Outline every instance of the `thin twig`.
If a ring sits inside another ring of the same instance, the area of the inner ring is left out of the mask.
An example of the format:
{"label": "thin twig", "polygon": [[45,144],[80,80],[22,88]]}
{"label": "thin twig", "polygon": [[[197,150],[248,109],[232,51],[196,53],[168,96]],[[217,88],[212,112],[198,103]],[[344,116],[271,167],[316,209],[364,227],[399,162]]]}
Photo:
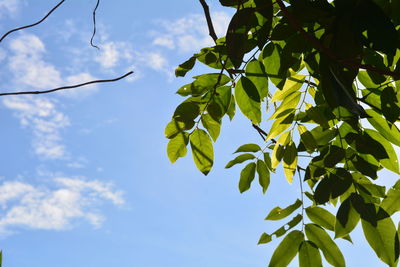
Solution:
{"label": "thin twig", "polygon": [[218,38],[215,32],[212,21],[209,10],[209,8],[205,0],[199,0],[203,8],[205,15],[209,31],[209,34],[214,41],[215,42],[216,42]]}
{"label": "thin twig", "polygon": [[280,0],[276,0],[277,5],[278,4],[284,15],[288,20],[292,27],[299,31],[302,36],[308,41],[316,48],[332,59],[348,67],[359,69],[363,69],[367,70],[383,75],[387,75],[396,78],[400,78],[400,73],[389,71],[382,70],[371,65],[367,64],[359,64],[352,61],[339,58],[335,53],[325,46],[315,37],[311,35],[306,31],[302,27],[295,17],[293,17],[287,9],[284,3]]}
{"label": "thin twig", "polygon": [[9,31],[0,38],[0,42],[2,42],[4,38],[8,36],[10,34],[17,31],[28,28],[35,26],[41,23],[53,12],[66,0],[62,0],[47,13],[42,19],[35,23],[28,25],[13,29]]}
{"label": "thin twig", "polygon": [[90,40],[90,45],[95,48],[100,49],[99,47],[93,44],[93,40],[95,36],[96,32],[96,12],[98,7],[100,3],[100,0],[97,0],[96,6],[95,7],[93,11],[93,32],[92,36]]}
{"label": "thin twig", "polygon": [[61,90],[71,89],[80,87],[96,83],[101,83],[114,82],[122,79],[132,74],[134,72],[132,71],[131,71],[117,78],[102,80],[95,80],[75,85],[61,87],[43,91],[22,91],[16,92],[0,93],[0,96],[21,95],[40,94],[44,94],[53,92]]}

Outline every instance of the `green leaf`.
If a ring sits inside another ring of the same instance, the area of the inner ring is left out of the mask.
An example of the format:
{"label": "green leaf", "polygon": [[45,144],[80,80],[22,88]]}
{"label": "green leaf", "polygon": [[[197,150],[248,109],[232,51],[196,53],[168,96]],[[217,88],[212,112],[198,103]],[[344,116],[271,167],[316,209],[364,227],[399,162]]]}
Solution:
{"label": "green leaf", "polygon": [[213,98],[214,102],[219,106],[222,114],[223,114],[227,113],[232,99],[231,87],[229,86],[221,86],[216,89],[216,93]]}
{"label": "green leaf", "polygon": [[235,104],[236,102],[234,97],[232,94],[228,109],[226,112],[228,115],[230,119],[231,120],[232,120],[235,114],[236,110],[236,104]]}
{"label": "green leaf", "polygon": [[345,261],[343,256],[341,252],[337,246],[328,234],[322,229],[316,225],[310,224],[305,225],[305,232],[309,240],[313,242],[322,252],[327,262],[336,267],[345,267]]}
{"label": "green leaf", "polygon": [[313,152],[316,148],[317,150],[318,145],[313,136],[306,128],[304,125],[300,124],[298,124],[298,130],[302,141],[306,148],[309,153]]}
{"label": "green leaf", "polygon": [[375,252],[378,257],[384,262],[390,266],[396,266],[395,253],[396,228],[391,218],[387,217],[378,221],[375,227],[367,221],[363,220],[361,221],[365,237],[371,247]]}
{"label": "green leaf", "polygon": [[369,129],[365,129],[365,132],[372,138],[381,144],[384,148],[389,158],[387,159],[381,159],[379,162],[386,168],[398,174],[400,174],[399,162],[398,159],[397,154],[393,147],[391,143],[386,140],[381,134],[376,131]]}
{"label": "green leaf", "polygon": [[201,129],[194,130],[190,136],[190,143],[192,151],[193,158],[196,165],[199,170],[205,175],[207,175],[211,169],[213,165],[214,155],[212,142],[209,135],[205,131]]}
{"label": "green leaf", "polygon": [[251,183],[254,179],[255,175],[256,163],[252,162],[248,164],[247,164],[241,172],[240,177],[239,186],[239,190],[241,194],[249,189],[250,189]]}
{"label": "green leaf", "polygon": [[192,57],[183,63],[178,66],[175,71],[176,78],[177,77],[184,77],[188,71],[190,71],[194,66],[196,61],[196,57],[192,56]]}
{"label": "green leaf", "polygon": [[335,220],[335,216],[328,211],[320,207],[309,207],[305,209],[308,217],[311,221],[320,226],[328,230],[332,231],[334,230]]}
{"label": "green leaf", "polygon": [[203,114],[201,118],[201,122],[212,138],[214,142],[216,141],[220,133],[221,125],[222,124],[218,121],[216,121],[208,114]]}
{"label": "green leaf", "polygon": [[255,16],[253,8],[245,8],[237,11],[232,18],[229,24],[226,36],[226,41],[227,51],[228,55],[236,69],[242,64],[243,57],[247,50],[248,33],[252,25],[254,25],[257,20]]}
{"label": "green leaf", "polygon": [[260,97],[256,87],[248,78],[242,76],[237,83],[235,87],[235,98],[238,105],[243,114],[255,124],[259,124],[261,121],[261,108]]}
{"label": "green leaf", "polygon": [[400,132],[396,126],[394,125],[389,125],[387,121],[379,114],[370,108],[369,110],[366,110],[367,114],[372,117],[371,118],[367,118],[368,120],[375,129],[384,137],[389,141],[398,146],[400,146]]}
{"label": "green leaf", "polygon": [[283,157],[285,152],[284,147],[278,144],[275,144],[274,148],[272,153],[271,164],[272,169],[276,169],[276,168]]}
{"label": "green leaf", "polygon": [[188,134],[189,133],[183,132],[176,135],[168,142],[167,149],[167,153],[168,157],[172,164],[173,163],[178,159],[178,158],[183,157],[187,154],[187,147],[186,147],[188,143]]}
{"label": "green leaf", "polygon": [[224,85],[230,81],[230,78],[226,75],[222,73],[207,73],[209,74],[204,74],[192,77],[196,80],[192,83],[196,86],[194,87],[207,88],[216,88],[220,86]]}
{"label": "green leaf", "polygon": [[382,112],[385,117],[389,122],[393,123],[397,121],[400,117],[400,107],[396,103],[398,102],[397,98],[396,93],[393,87],[387,86],[382,92],[380,98],[381,98],[381,102]]}
{"label": "green leaf", "polygon": [[297,74],[287,78],[282,90],[276,90],[271,100],[271,102],[280,101],[284,101],[287,97],[295,92],[298,92],[302,86],[306,76],[304,75]]}
{"label": "green leaf", "polygon": [[265,162],[261,160],[257,160],[257,171],[259,178],[259,183],[263,190],[264,195],[267,190],[270,183],[270,173]]}
{"label": "green leaf", "polygon": [[357,225],[360,219],[360,215],[357,212],[352,206],[350,197],[349,199],[348,197],[341,205],[338,210],[336,217],[335,230],[335,238],[343,237],[349,234]]}
{"label": "green leaf", "polygon": [[400,189],[396,189],[395,187],[392,187],[388,192],[386,197],[385,197],[380,205],[380,207],[384,209],[389,215],[393,215],[396,212],[400,210]]}
{"label": "green leaf", "polygon": [[287,181],[291,184],[293,181],[293,177],[295,173],[297,166],[298,157],[297,156],[297,149],[294,143],[292,142],[285,148],[285,153],[283,157],[283,163],[284,173]]}
{"label": "green leaf", "polygon": [[282,118],[276,119],[272,125],[267,138],[267,141],[272,139],[280,134],[290,127],[292,125],[294,118],[294,114],[292,113],[286,117]]}
{"label": "green leaf", "polygon": [[275,235],[276,238],[280,237],[284,235],[290,230],[300,223],[301,222],[303,218],[301,214],[299,214],[294,217],[287,223],[272,233],[271,236]]}
{"label": "green leaf", "polygon": [[324,161],[324,165],[329,168],[335,167],[334,166],[345,158],[345,151],[343,148],[333,145],[332,144],[329,148],[329,151],[327,155],[325,156]]}
{"label": "green leaf", "polygon": [[174,113],[173,118],[177,121],[185,122],[186,123],[190,123],[198,116],[200,111],[199,107],[196,103],[190,102],[184,102],[177,106],[177,107]]}
{"label": "green leaf", "polygon": [[332,140],[337,134],[337,133],[336,129],[329,129],[325,130],[320,126],[318,126],[316,127],[310,131],[318,145],[320,146],[324,146]]}
{"label": "green leaf", "polygon": [[266,220],[280,220],[290,215],[291,214],[302,205],[302,203],[298,198],[295,203],[283,209],[278,206],[273,209],[272,209],[265,219]]}
{"label": "green leaf", "polygon": [[256,152],[261,151],[261,149],[259,145],[255,144],[246,144],[241,146],[233,153],[246,152]]}
{"label": "green leaf", "polygon": [[299,251],[299,267],[322,267],[322,261],[320,253],[317,246],[313,243],[309,241],[303,241],[300,246]]}
{"label": "green leaf", "polygon": [[302,232],[297,230],[295,230],[286,235],[285,237],[275,250],[271,258],[270,262],[268,266],[271,267],[286,267],[291,262],[298,252],[300,244],[301,244],[304,239],[304,236]]}
{"label": "green leaf", "polygon": [[168,123],[165,129],[165,136],[169,139],[170,139],[176,136],[176,134],[177,134],[186,130],[190,130],[194,126],[195,122],[194,121],[188,122],[182,122],[172,119],[171,122]]}
{"label": "green leaf", "polygon": [[270,243],[268,242],[272,241],[272,239],[271,235],[269,235],[265,233],[263,233],[260,238],[258,242],[258,245],[263,244]]}
{"label": "green leaf", "polygon": [[247,78],[254,84],[257,89],[261,99],[265,98],[268,94],[268,77],[265,72],[264,67],[258,60],[252,60],[247,64],[245,72]]}
{"label": "green leaf", "polygon": [[228,163],[225,167],[225,168],[229,168],[237,164],[243,163],[245,161],[250,160],[255,158],[256,157],[252,154],[250,154],[246,153],[238,156],[234,159],[228,162]]}
{"label": "green leaf", "polygon": [[294,112],[294,111],[298,104],[300,100],[301,94],[301,92],[296,92],[294,93],[293,93],[283,100],[279,107],[269,119],[272,119],[279,118],[288,114],[289,113]]}
{"label": "green leaf", "polygon": [[281,56],[281,52],[282,50],[280,46],[270,42],[264,48],[261,55],[262,59],[265,69],[266,72],[273,84],[279,87],[283,86],[286,76],[286,72],[282,69]]}

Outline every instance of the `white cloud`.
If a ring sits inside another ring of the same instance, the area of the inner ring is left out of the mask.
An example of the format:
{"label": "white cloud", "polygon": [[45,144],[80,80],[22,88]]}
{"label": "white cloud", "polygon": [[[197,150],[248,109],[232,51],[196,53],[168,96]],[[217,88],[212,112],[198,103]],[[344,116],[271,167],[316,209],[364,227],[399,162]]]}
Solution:
{"label": "white cloud", "polygon": [[0,0],[0,18],[1,18],[7,15],[7,16],[11,16],[15,15],[18,11],[21,5],[21,1],[19,0]]}
{"label": "white cloud", "polygon": [[43,43],[37,36],[29,34],[25,34],[11,41],[10,45],[10,49],[14,54],[9,59],[9,66],[15,78],[19,83],[27,85],[34,88],[50,88],[60,86],[62,83],[60,72],[52,65],[43,60],[43,55],[46,51]]}
{"label": "white cloud", "polygon": [[62,139],[60,133],[61,129],[62,129],[70,124],[68,117],[61,112],[57,110],[55,102],[49,99],[37,96],[14,96],[12,97],[4,98],[3,103],[6,107],[14,111],[15,116],[19,118],[21,125],[30,129],[34,135],[33,147],[36,154],[46,159],[60,159],[66,156],[65,146],[62,143]]}
{"label": "white cloud", "polygon": [[[172,49],[175,48],[182,52],[194,52],[204,47],[213,45],[213,41],[209,35],[206,21],[203,14],[194,14],[172,21],[160,21],[159,24],[164,30],[151,33],[154,37],[152,44]],[[230,19],[229,15],[224,12],[215,12],[211,14],[215,31],[218,36],[222,36],[226,34],[227,27],[229,23]]]}
{"label": "white cloud", "polygon": [[38,187],[25,183],[17,181],[8,181],[0,185],[0,234],[8,234],[20,227],[35,229],[54,230],[64,230],[73,227],[73,223],[80,219],[86,220],[95,227],[99,227],[104,219],[102,215],[96,211],[97,206],[104,201],[109,202],[115,205],[121,205],[125,202],[122,197],[122,192],[113,190],[112,185],[98,181],[87,181],[81,178],[64,178],[55,178],[56,186],[48,187]]}
{"label": "white cloud", "polygon": [[105,42],[99,45],[100,48],[99,53],[95,58],[95,61],[99,63],[104,68],[111,68],[116,67],[119,63],[120,65],[121,60],[128,60],[128,61],[132,59],[132,50],[128,44],[124,42],[117,42],[111,41],[109,42]]}

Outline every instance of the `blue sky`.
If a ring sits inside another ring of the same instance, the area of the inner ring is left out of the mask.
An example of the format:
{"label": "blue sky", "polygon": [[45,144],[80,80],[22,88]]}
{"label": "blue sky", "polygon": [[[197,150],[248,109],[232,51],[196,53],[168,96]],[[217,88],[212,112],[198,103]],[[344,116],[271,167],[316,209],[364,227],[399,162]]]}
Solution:
{"label": "blue sky", "polygon": [[[67,1],[41,25],[12,34],[0,43],[0,91],[40,90],[97,79],[115,78],[131,70],[136,72],[125,80],[109,84],[101,84],[48,95],[35,96],[5,97],[0,99],[1,132],[0,149],[0,247],[4,254],[4,266],[27,267],[95,267],[211,266],[265,266],[277,242],[262,246],[255,245],[262,232],[272,232],[281,225],[263,221],[269,210],[278,205],[287,206],[301,196],[296,183],[288,186],[280,170],[272,178],[272,183],[266,196],[257,185],[242,196],[237,189],[239,168],[223,169],[235,149],[243,143],[260,142],[259,137],[246,120],[239,115],[231,122],[225,120],[219,141],[215,144],[216,158],[212,172],[206,177],[196,170],[190,155],[171,165],[165,153],[167,141],[164,137],[164,127],[169,121],[175,107],[182,99],[174,93],[182,85],[189,82],[191,77],[175,79],[173,75],[174,67],[188,58],[202,47],[212,44],[198,1],[177,0],[171,1],[102,1],[97,13],[97,34],[93,40],[100,50],[90,47],[89,42],[92,31],[92,11],[96,0]],[[58,1],[40,0],[0,0],[0,32],[37,21]],[[382,266],[364,240],[359,229],[353,235],[354,245],[339,241],[349,266]],[[218,6],[218,0],[209,1],[218,36],[224,34],[232,11]],[[212,71],[198,65],[192,75]],[[388,185],[397,178],[390,174],[384,174]]]}

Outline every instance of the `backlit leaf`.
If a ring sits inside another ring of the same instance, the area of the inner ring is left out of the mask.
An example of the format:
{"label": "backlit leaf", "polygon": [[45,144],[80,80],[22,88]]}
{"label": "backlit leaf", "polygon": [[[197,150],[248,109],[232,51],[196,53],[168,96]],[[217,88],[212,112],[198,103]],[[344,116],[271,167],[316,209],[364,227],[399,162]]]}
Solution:
{"label": "backlit leaf", "polygon": [[246,152],[257,152],[261,150],[260,146],[256,144],[246,144],[241,146],[233,153]]}
{"label": "backlit leaf", "polygon": [[270,173],[265,162],[261,160],[258,160],[257,163],[257,171],[259,178],[259,183],[263,190],[263,192],[264,194],[267,190],[270,183]]}
{"label": "backlit leaf", "polygon": [[183,132],[178,134],[169,141],[167,147],[167,153],[169,160],[173,163],[179,158],[185,156],[187,152],[188,136],[187,132]]}
{"label": "backlit leaf", "polygon": [[295,203],[285,208],[276,207],[270,211],[270,212],[265,219],[266,220],[280,220],[288,216],[301,206],[302,203],[298,198]]}
{"label": "backlit leaf", "polygon": [[320,253],[317,246],[313,243],[309,241],[303,241],[300,246],[299,251],[299,267],[322,267],[322,261]]}
{"label": "backlit leaf", "polygon": [[250,154],[246,153],[238,156],[234,159],[228,162],[228,163],[225,167],[225,168],[229,168],[237,164],[243,163],[245,161],[250,160],[255,158],[256,157],[252,154]]}
{"label": "backlit leaf", "polygon": [[295,230],[286,235],[286,236],[278,246],[275,250],[271,258],[270,262],[268,266],[271,267],[282,267],[287,266],[291,262],[298,252],[299,247],[301,243],[304,239],[304,236],[302,232],[297,230]]}
{"label": "backlit leaf", "polygon": [[214,157],[213,147],[212,142],[210,137],[204,130],[200,129],[195,129],[190,136],[190,143],[192,151],[193,158],[195,163],[197,167],[203,174],[207,175],[211,169],[213,165]]}
{"label": "backlit leaf", "polygon": [[248,164],[247,164],[240,174],[239,189],[240,193],[242,193],[250,189],[251,183],[254,180],[256,167],[256,163],[252,162]]}
{"label": "backlit leaf", "polygon": [[261,108],[260,97],[256,87],[254,85],[249,79],[243,76],[237,83],[235,87],[235,98],[238,105],[243,114],[250,120],[255,124],[261,123]]}

